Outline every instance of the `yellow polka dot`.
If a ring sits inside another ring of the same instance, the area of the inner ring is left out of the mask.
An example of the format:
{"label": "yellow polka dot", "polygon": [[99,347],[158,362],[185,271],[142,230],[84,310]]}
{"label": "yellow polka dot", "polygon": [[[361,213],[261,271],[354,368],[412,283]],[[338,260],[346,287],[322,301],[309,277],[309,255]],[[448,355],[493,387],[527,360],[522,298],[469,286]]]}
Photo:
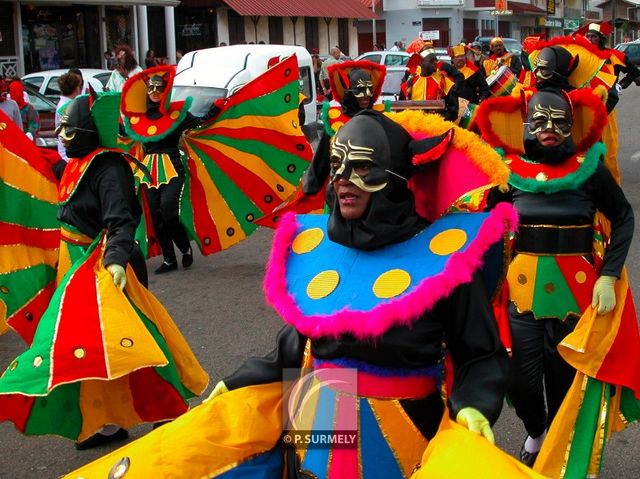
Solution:
{"label": "yellow polka dot", "polygon": [[86,353],[84,349],[80,348],[76,348],[73,352],[74,357],[78,359],[82,359],[85,357]]}
{"label": "yellow polka dot", "polygon": [[344,122],[337,122],[331,125],[332,129],[337,132],[344,124]]}
{"label": "yellow polka dot", "polygon": [[120,342],[121,346],[125,348],[129,348],[133,346],[134,342],[129,338],[122,338]]}
{"label": "yellow polka dot", "polygon": [[446,230],[439,233],[430,241],[429,247],[430,251],[437,255],[446,256],[451,254],[461,249],[467,243],[467,235],[465,231],[457,228],[451,228],[453,229]]}
{"label": "yellow polka dot", "polygon": [[180,111],[176,110],[172,111],[169,116],[171,117],[170,118],[174,120],[178,118],[180,115]]}
{"label": "yellow polka dot", "polygon": [[392,269],[380,275],[375,282],[372,289],[376,297],[385,299],[397,296],[404,292],[409,286],[411,282],[411,277],[406,271],[399,269]]}
{"label": "yellow polka dot", "polygon": [[312,228],[301,232],[297,235],[292,244],[293,253],[300,254],[308,253],[317,247],[322,241],[325,233],[319,228]]}
{"label": "yellow polka dot", "polygon": [[157,131],[157,127],[154,125],[150,125],[147,130],[147,134],[152,135],[156,133]]}
{"label": "yellow polka dot", "polygon": [[581,164],[584,162],[585,158],[585,156],[583,155],[581,155],[577,157],[577,161],[580,165]]}
{"label": "yellow polka dot", "polygon": [[310,281],[307,287],[307,294],[310,299],[320,299],[325,297],[332,293],[338,285],[340,280],[338,272],[334,270],[327,270],[319,273]]}
{"label": "yellow polka dot", "polygon": [[575,275],[575,279],[579,284],[583,284],[586,281],[587,277],[586,273],[583,271],[577,271]]}
{"label": "yellow polka dot", "polygon": [[535,177],[537,181],[541,182],[545,182],[548,180],[548,176],[547,174],[543,172],[539,172]]}
{"label": "yellow polka dot", "polygon": [[5,130],[7,127],[7,123],[3,122],[0,122],[0,130]]}
{"label": "yellow polka dot", "polygon": [[75,186],[75,182],[72,181],[68,186],[66,192],[67,190],[67,194],[71,193],[73,190]]}
{"label": "yellow polka dot", "polygon": [[132,116],[130,120],[130,123],[134,125],[138,123],[140,120],[141,119],[137,116]]}
{"label": "yellow polka dot", "polygon": [[341,111],[339,109],[335,108],[331,108],[328,112],[328,117],[332,119],[336,119],[337,118],[341,115]]}
{"label": "yellow polka dot", "polygon": [[37,367],[41,366],[43,362],[43,358],[40,356],[36,356],[33,361],[33,367],[37,368]]}
{"label": "yellow polka dot", "polygon": [[91,162],[83,162],[79,167],[79,172],[83,172],[87,168],[90,163]]}
{"label": "yellow polka dot", "polygon": [[524,274],[520,274],[517,276],[517,280],[519,284],[524,285],[526,284],[528,280],[526,275]]}

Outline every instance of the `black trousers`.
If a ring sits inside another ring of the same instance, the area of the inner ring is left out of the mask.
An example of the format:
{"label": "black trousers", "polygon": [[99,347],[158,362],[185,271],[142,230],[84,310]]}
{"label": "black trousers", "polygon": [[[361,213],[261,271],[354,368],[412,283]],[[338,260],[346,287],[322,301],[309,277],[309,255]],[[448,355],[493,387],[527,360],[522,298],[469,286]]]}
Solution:
{"label": "black trousers", "polygon": [[540,436],[551,423],[557,412],[574,378],[576,371],[558,353],[557,346],[567,334],[573,331],[579,318],[570,316],[564,322],[557,318],[535,319],[532,313],[518,313],[514,305],[510,304],[509,311],[513,348],[512,367],[508,390],[508,394],[518,416],[522,420],[529,435],[534,438]]}
{"label": "black trousers", "polygon": [[184,177],[175,177],[167,184],[162,185],[157,188],[146,188],[148,202],[152,217],[153,225],[157,235],[163,255],[165,261],[172,263],[177,261],[173,244],[174,242],[182,253],[186,253],[190,247],[190,243],[184,226],[180,223],[179,216],[179,203],[184,181]]}

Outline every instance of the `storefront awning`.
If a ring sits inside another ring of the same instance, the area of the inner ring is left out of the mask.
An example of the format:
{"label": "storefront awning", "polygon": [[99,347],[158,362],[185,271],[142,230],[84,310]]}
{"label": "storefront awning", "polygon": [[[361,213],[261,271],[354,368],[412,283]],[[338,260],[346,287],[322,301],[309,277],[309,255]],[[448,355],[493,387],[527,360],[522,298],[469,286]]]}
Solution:
{"label": "storefront awning", "polygon": [[40,5],[65,6],[75,4],[93,5],[116,6],[129,6],[138,5],[153,6],[174,7],[180,4],[180,0],[24,0],[20,3],[23,5],[30,4]]}
{"label": "storefront awning", "polygon": [[[544,16],[547,14],[546,11],[533,5],[512,1],[507,1],[507,10],[511,10],[514,15],[529,15]],[[480,8],[495,9],[495,0],[475,0],[474,4],[475,8]]]}
{"label": "storefront awning", "polygon": [[346,18],[369,19],[380,18],[371,9],[366,7],[360,0],[265,0],[261,1],[249,0],[222,0],[240,15],[245,16],[303,17]]}

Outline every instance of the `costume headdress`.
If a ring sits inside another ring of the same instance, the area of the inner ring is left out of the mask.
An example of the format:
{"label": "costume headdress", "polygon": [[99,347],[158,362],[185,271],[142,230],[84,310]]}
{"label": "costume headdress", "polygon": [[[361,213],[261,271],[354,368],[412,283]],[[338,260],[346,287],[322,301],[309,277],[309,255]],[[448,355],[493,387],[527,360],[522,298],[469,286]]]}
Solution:
{"label": "costume headdress", "polygon": [[365,72],[369,75],[372,86],[372,97],[375,102],[380,95],[386,74],[386,69],[383,65],[364,60],[359,61],[348,61],[340,63],[334,63],[328,67],[328,71],[331,90],[336,101],[342,103],[346,91],[356,86],[351,84],[352,74],[356,70],[361,70]]}
{"label": "costume headdress", "polygon": [[[175,65],[162,65],[142,71],[130,78],[125,84],[123,88],[120,108],[124,117],[124,125],[128,135],[141,142],[157,141],[163,138],[173,131],[184,119],[191,104],[191,97],[181,101],[171,101],[171,91],[176,69]],[[152,86],[158,85],[162,79],[164,86],[159,104],[153,108],[155,114],[151,115],[147,113],[149,109],[148,89]]]}
{"label": "costume headdress", "polygon": [[467,51],[467,47],[465,45],[462,44],[458,45],[449,47],[448,52],[449,56],[452,58],[459,56],[465,55]]}

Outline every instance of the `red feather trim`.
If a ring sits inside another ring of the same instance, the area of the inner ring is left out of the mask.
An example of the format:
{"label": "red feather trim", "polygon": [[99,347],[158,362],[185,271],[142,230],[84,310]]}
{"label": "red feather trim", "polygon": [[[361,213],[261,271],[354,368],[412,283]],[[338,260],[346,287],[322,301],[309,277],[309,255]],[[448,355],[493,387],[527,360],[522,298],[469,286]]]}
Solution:
{"label": "red feather trim", "polygon": [[167,82],[160,103],[160,112],[164,114],[168,111],[167,105],[169,105],[170,97],[176,71],[176,65],[160,65],[142,71],[129,78],[125,83],[122,90],[121,99],[121,111],[127,116],[134,114],[140,114],[140,112],[129,111],[127,100],[132,93],[131,89],[133,85],[140,81],[146,84],[151,76],[158,75],[162,75]]}
{"label": "red feather trim", "polygon": [[590,89],[577,89],[568,93],[573,109],[576,110],[581,107],[586,107],[592,110],[594,115],[593,121],[588,132],[584,136],[576,145],[577,151],[584,151],[601,139],[603,131],[606,126],[608,121],[608,117],[605,106],[601,98]]}
{"label": "red feather trim", "polygon": [[[493,147],[503,147],[506,153],[521,153],[521,151],[511,148],[507,145],[505,145],[499,135],[495,133],[494,129],[489,117],[491,112],[496,112],[513,113],[522,109],[522,102],[520,98],[508,96],[490,98],[485,100],[481,103],[476,111],[476,124],[480,129],[482,138]],[[526,110],[526,102],[525,104],[525,112]]]}

